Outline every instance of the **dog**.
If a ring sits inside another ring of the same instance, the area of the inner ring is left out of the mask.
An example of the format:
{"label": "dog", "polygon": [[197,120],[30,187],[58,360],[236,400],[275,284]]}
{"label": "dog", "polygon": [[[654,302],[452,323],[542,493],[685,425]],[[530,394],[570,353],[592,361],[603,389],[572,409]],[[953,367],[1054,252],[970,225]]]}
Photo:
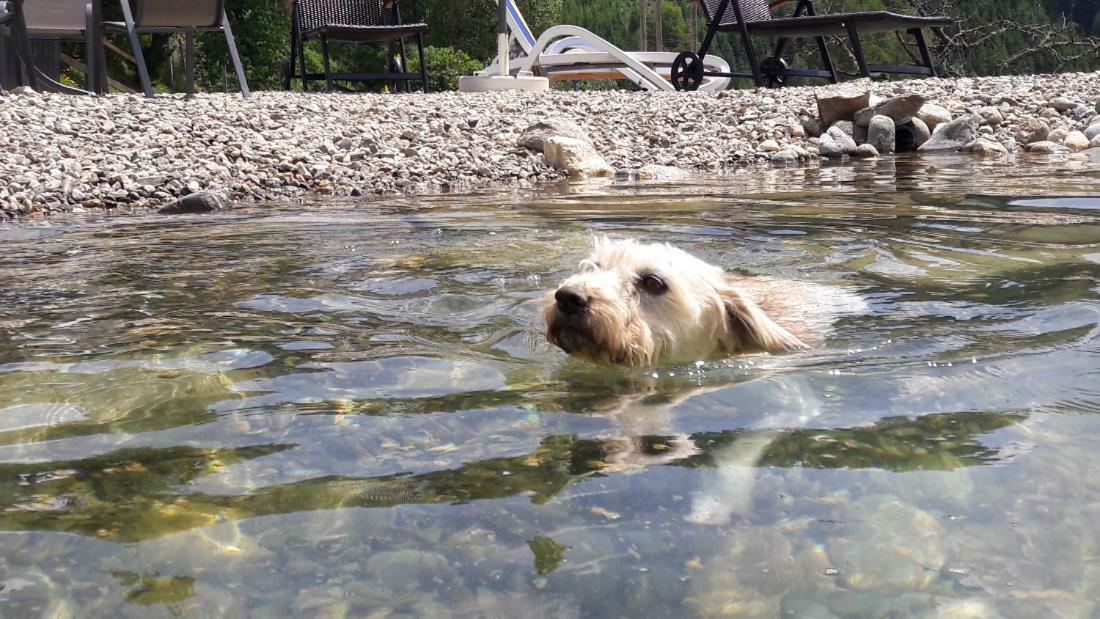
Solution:
{"label": "dog", "polygon": [[738,277],[668,244],[644,244],[633,240],[596,237],[591,255],[580,263],[580,270],[543,298],[547,341],[573,356],[598,363],[631,366],[646,366],[663,363],[681,363],[748,353],[780,353],[806,348],[814,338],[815,313],[838,292],[825,286],[756,277]]}

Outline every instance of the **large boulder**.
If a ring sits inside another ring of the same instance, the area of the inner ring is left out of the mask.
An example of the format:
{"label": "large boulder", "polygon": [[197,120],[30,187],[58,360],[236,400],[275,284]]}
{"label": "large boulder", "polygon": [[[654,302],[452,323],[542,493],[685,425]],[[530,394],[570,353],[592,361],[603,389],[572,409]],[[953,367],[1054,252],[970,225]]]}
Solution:
{"label": "large boulder", "polygon": [[553,119],[536,122],[524,130],[518,141],[519,145],[538,152],[544,152],[545,141],[551,137],[566,137],[581,140],[591,144],[591,140],[585,131],[578,125],[572,122],[558,119]]}
{"label": "large boulder", "polygon": [[217,193],[202,191],[190,194],[165,206],[157,212],[161,214],[198,214],[230,209],[231,205],[227,198]]}
{"label": "large boulder", "polygon": [[921,152],[942,151],[958,151],[977,137],[976,119],[969,115],[964,115],[950,122],[939,125],[928,140],[917,149]]}
{"label": "large boulder", "polygon": [[1081,151],[1089,148],[1089,140],[1084,133],[1077,131],[1071,131],[1063,140],[1063,145],[1068,148],[1074,151]]}
{"label": "large boulder", "polygon": [[869,88],[869,82],[864,80],[849,82],[815,89],[814,93],[818,109],[818,114],[822,126],[830,127],[836,122],[842,120],[851,120],[856,112],[869,106],[870,93]]}
{"label": "large boulder", "polygon": [[1086,129],[1084,133],[1087,139],[1091,140],[1100,135],[1100,120],[1099,120],[1093,124]]}
{"label": "large boulder", "polygon": [[838,158],[844,155],[849,155],[856,151],[857,146],[855,140],[842,129],[838,126],[834,124],[826,133],[822,135],[818,146],[820,155],[829,158]]}
{"label": "large boulder", "polygon": [[867,144],[873,146],[877,153],[886,154],[894,153],[895,147],[896,133],[894,120],[887,116],[883,115],[876,115],[870,121],[867,132]]}
{"label": "large boulder", "polygon": [[565,171],[571,176],[605,176],[614,174],[614,170],[595,149],[591,143],[587,141],[571,137],[552,136],[545,140],[543,146],[543,153],[547,163],[557,169]]}

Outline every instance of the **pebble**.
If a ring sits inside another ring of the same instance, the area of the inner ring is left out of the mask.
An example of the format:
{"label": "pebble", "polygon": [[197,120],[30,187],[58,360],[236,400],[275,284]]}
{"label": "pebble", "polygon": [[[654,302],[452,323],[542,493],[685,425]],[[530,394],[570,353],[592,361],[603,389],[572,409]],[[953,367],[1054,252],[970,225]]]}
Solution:
{"label": "pebble", "polygon": [[[524,131],[537,123],[559,122],[555,135],[570,137],[561,127],[567,123],[586,138],[607,167],[596,164],[595,171],[632,170],[655,164],[708,173],[778,161],[785,164],[855,153],[857,143],[871,138],[851,118],[860,109],[911,108],[923,100],[911,123],[897,124],[909,111],[897,112],[895,148],[916,149],[931,130],[976,110],[986,138],[1002,145],[1052,140],[1040,118],[1046,115],[1063,131],[1059,141],[1078,131],[1091,143],[1095,142],[1098,120],[1088,106],[1100,113],[1100,73],[875,82],[856,80],[837,86],[815,86],[686,94],[615,91],[463,93],[398,96],[381,94],[331,95],[316,93],[259,92],[249,99],[227,94],[161,95],[150,102],[139,96],[71,97],[18,88],[6,96],[0,115],[0,219],[33,213],[47,215],[72,208],[133,207],[159,209],[186,195],[210,190],[232,201],[291,202],[312,191],[334,196],[373,196],[468,191],[487,186],[524,186],[566,178],[569,168],[555,168],[537,148],[519,144]],[[818,120],[822,105],[831,99],[845,111],[834,107],[826,124]],[[837,120],[850,130],[817,137]]]}

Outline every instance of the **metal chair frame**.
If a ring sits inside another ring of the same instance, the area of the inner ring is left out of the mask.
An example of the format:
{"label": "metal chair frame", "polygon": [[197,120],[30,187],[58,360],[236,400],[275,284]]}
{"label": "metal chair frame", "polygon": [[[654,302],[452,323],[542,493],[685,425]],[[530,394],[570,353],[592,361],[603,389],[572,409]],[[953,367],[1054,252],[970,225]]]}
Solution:
{"label": "metal chair frame", "polygon": [[[84,30],[52,29],[36,29],[28,26],[24,6],[24,0],[9,0],[11,11],[5,15],[0,27],[6,23],[7,36],[12,39],[12,48],[22,69],[25,83],[33,89],[43,89],[70,94],[93,94],[105,91],[106,79],[101,41],[101,0],[89,0],[84,6]],[[30,46],[30,40],[84,40],[86,56],[86,91],[60,83],[46,74],[34,64]]]}
{"label": "metal chair frame", "polygon": [[[105,30],[111,32],[125,32],[129,39],[142,88],[146,97],[151,99],[154,95],[148,70],[140,44],[140,33],[174,33],[183,32],[185,36],[185,64],[187,84],[187,90],[190,94],[194,89],[194,33],[199,32],[222,32],[225,36],[231,59],[241,92],[244,97],[250,97],[250,92],[229,22],[224,7],[224,0],[215,0],[212,15],[213,19],[209,25],[143,25],[141,18],[147,15],[146,5],[156,2],[165,2],[169,0],[135,0],[137,20],[128,0],[119,0],[124,22],[107,22],[103,24]],[[182,3],[185,7],[194,0],[170,0],[175,3]]]}
{"label": "metal chair frame", "polygon": [[[823,37],[833,34],[847,34],[862,77],[870,77],[872,72],[932,76],[938,75],[922,29],[943,27],[953,23],[952,18],[943,16],[923,17],[903,15],[882,11],[821,15],[817,14],[813,0],[799,0],[791,17],[772,19],[771,9],[790,1],[782,0],[767,5],[766,0],[700,0],[707,20],[707,31],[698,53],[690,51],[681,53],[673,66],[673,82],[678,90],[695,90],[703,77],[751,78],[757,87],[782,86],[789,77],[825,78],[834,84],[840,81]],[[883,65],[867,63],[859,37],[860,32],[895,32],[903,30],[914,37],[921,60],[921,65]],[[718,32],[731,32],[739,34],[751,72],[720,73],[707,71],[699,60],[706,55]],[[790,69],[781,56],[788,42],[799,38],[814,38],[824,69]],[[752,41],[753,35],[777,39],[772,55],[759,62]]]}
{"label": "metal chair frame", "polygon": [[[426,24],[402,24],[397,0],[297,0],[292,8],[291,53],[284,75],[283,87],[289,90],[294,78],[301,80],[302,90],[308,91],[308,82],[324,80],[327,92],[334,92],[336,81],[391,81],[395,87],[400,81],[409,92],[411,81],[420,81],[424,92],[429,92],[428,78],[424,53],[424,33],[427,29]],[[368,43],[397,43],[401,67],[396,70],[385,72],[332,72],[328,41],[348,41]],[[304,44],[313,38],[320,41],[324,67],[324,73],[308,73],[305,65]],[[405,38],[416,38],[420,68],[416,73],[407,72]],[[366,23],[336,23],[334,18],[340,13],[356,15],[360,19],[352,20]],[[389,23],[383,23],[387,4],[391,6]],[[302,4],[309,5],[308,15]]]}

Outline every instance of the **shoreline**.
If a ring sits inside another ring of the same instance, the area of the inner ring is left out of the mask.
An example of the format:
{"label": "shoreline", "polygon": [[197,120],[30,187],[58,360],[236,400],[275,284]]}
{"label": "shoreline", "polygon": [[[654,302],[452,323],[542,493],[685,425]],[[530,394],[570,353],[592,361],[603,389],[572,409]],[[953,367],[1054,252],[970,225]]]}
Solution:
{"label": "shoreline", "polygon": [[[282,201],[301,197],[415,195],[463,192],[492,187],[527,187],[567,178],[565,173],[548,164],[542,153],[517,144],[522,132],[538,121],[555,120],[577,125],[586,133],[596,151],[615,171],[628,172],[647,166],[667,166],[710,174],[753,165],[794,165],[819,158],[819,142],[811,120],[819,115],[814,92],[825,92],[819,85],[766,90],[732,90],[719,93],[665,93],[614,91],[553,91],[546,93],[338,94],[261,92],[248,99],[226,94],[163,95],[150,102],[136,96],[79,97],[53,94],[9,94],[0,96],[0,151],[0,220],[116,207],[159,208],[187,194],[212,190],[236,202]],[[1021,150],[1030,129],[1044,125],[1042,153],[1055,153],[1100,147],[1100,143],[1069,144],[1100,122],[1100,72],[1071,74],[928,79],[858,84],[883,99],[915,94],[947,110],[953,118],[972,115],[978,136],[1003,146],[1005,152],[985,152],[984,156],[1002,156]]]}

